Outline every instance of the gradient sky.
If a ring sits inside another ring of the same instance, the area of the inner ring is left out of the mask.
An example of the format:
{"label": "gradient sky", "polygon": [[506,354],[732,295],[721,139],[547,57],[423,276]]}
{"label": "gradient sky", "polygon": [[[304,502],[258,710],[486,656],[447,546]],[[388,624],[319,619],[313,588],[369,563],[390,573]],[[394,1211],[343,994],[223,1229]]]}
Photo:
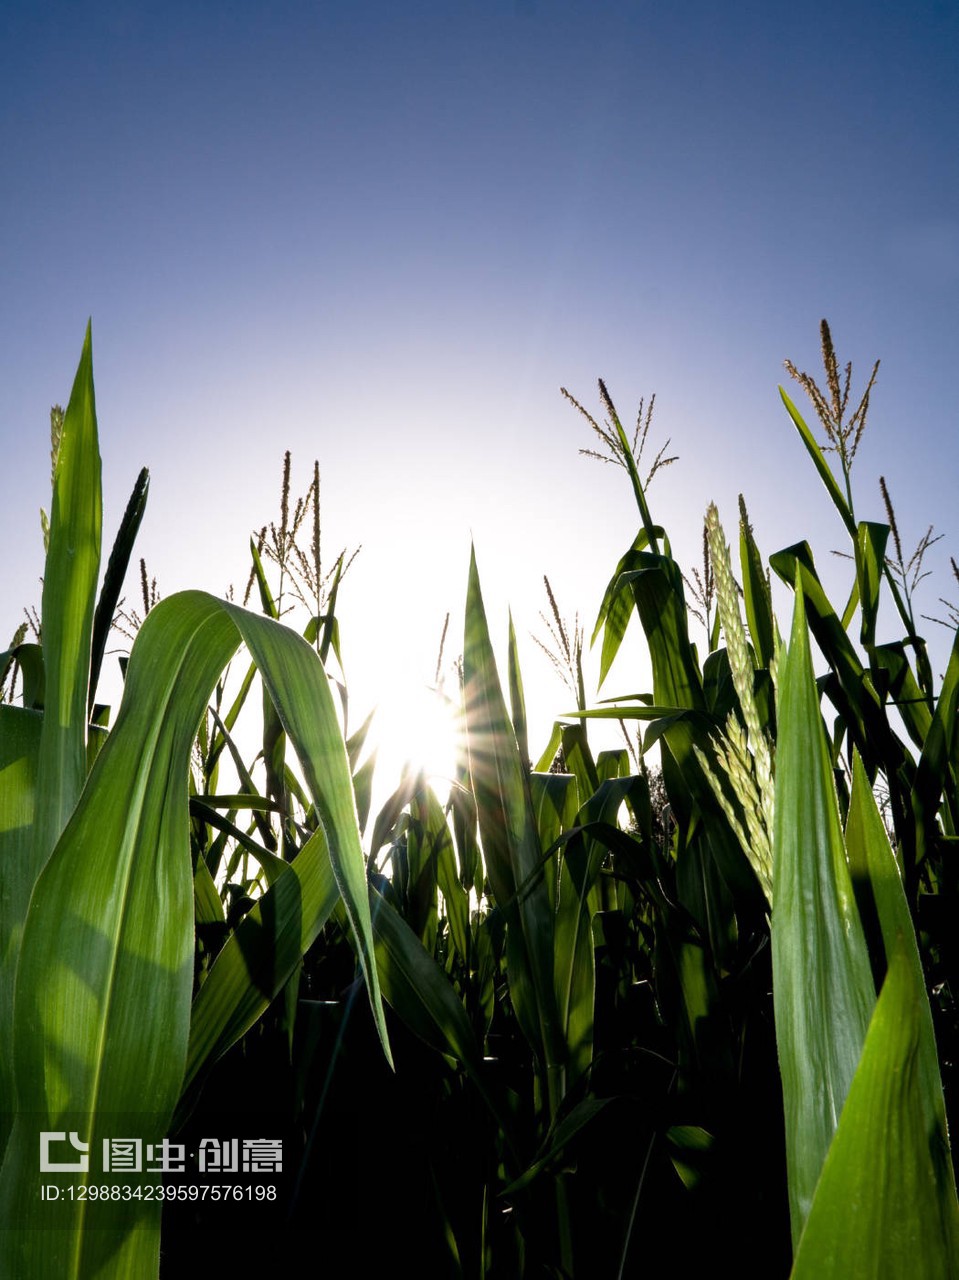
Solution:
{"label": "gradient sky", "polygon": [[[140,548],[164,595],[191,585],[217,592],[246,583],[249,533],[275,517],[283,450],[292,449],[297,491],[321,462],[326,547],[364,546],[344,585],[340,608],[348,673],[366,703],[382,681],[430,678],[445,610],[452,610],[450,649],[459,652],[470,537],[474,537],[494,635],[505,640],[507,600],[513,607],[534,706],[534,746],[568,700],[532,644],[548,572],[563,609],[592,623],[608,578],[636,527],[626,474],[577,456],[593,440],[558,388],[562,384],[596,411],[595,378],[603,376],[627,423],[643,395],[658,394],[650,444],[681,455],[653,484],[649,501],[687,569],[698,561],[702,514],[714,498],[731,533],[742,490],[764,554],[807,536],[824,559],[844,533],[779,401],[783,357],[819,375],[818,320],[829,317],[841,361],[854,361],[854,393],[882,358],[869,427],[854,468],[859,518],[883,519],[877,476],[886,474],[909,548],[933,521],[944,539],[930,551],[919,611],[944,614],[937,597],[959,600],[947,557],[959,555],[955,370],[959,289],[959,7],[951,0],[898,3],[589,3],[572,0],[412,0],[408,3],[4,3],[0,7],[0,438],[4,640],[39,594],[42,548],[37,510],[49,504],[48,407],[68,397],[88,315],[92,317],[108,544],[140,466],[153,474]],[[633,692],[647,686],[638,641],[603,692]]]}

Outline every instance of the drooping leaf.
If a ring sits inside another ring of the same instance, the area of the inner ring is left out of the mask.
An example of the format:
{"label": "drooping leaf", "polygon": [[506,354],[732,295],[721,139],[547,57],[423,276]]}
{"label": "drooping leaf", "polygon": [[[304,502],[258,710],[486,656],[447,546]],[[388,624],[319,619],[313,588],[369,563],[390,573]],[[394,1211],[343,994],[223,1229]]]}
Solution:
{"label": "drooping leaf", "polygon": [[[36,1194],[37,1136],[41,1130],[77,1131],[96,1153],[121,1123],[148,1144],[160,1141],[168,1128],[181,1086],[186,1059],[193,963],[193,881],[189,845],[186,778],[195,730],[214,683],[242,638],[257,662],[303,768],[329,848],[331,870],[350,921],[384,1047],[388,1044],[376,979],[366,885],[346,753],[325,675],[315,654],[300,637],[273,622],[196,591],[162,601],[146,619],[133,648],[118,723],[100,753],[84,793],[34,889],[23,934],[15,995],[14,1068],[19,1106],[0,1179],[0,1212],[15,1228],[1,1234],[2,1272],[19,1278],[151,1275],[155,1272],[160,1201],[64,1200],[52,1216]],[[274,890],[291,881],[285,873]]]}
{"label": "drooping leaf", "polygon": [[[620,560],[604,594],[590,643],[594,644],[602,629],[603,635],[599,681],[601,687],[620,648],[634,610],[635,601],[629,580],[623,576],[636,568],[635,553],[640,552],[649,546],[649,539],[645,530],[641,529],[631,547]],[[657,526],[653,531],[657,537],[663,536],[663,530]]]}

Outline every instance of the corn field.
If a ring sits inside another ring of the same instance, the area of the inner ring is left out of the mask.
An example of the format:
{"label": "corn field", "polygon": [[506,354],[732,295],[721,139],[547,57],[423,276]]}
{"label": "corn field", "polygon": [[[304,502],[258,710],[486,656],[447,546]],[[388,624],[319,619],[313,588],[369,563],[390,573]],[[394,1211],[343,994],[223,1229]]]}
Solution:
{"label": "corn field", "polygon": [[[824,385],[786,364],[813,406],[815,430],[783,391],[784,428],[796,430],[849,538],[847,596],[830,600],[807,541],[763,557],[742,502],[732,548],[715,507],[706,514],[703,570],[686,579],[653,512],[650,479],[639,474],[651,404],[630,439],[602,382],[600,421],[575,400],[604,457],[624,468],[636,502],[636,531],[608,578],[592,637],[605,680],[629,630],[645,637],[652,687],[588,705],[582,673],[582,636],[555,613],[554,638],[580,709],[534,743],[513,627],[498,671],[475,556],[470,564],[454,705],[463,733],[448,801],[411,770],[374,815],[368,724],[350,725],[337,612],[348,557],[321,564],[318,477],[291,511],[287,462],[280,521],[251,541],[251,609],[192,590],[157,601],[146,580],[115,722],[98,702],[98,683],[149,491],[139,476],[101,578],[100,466],[89,328],[67,410],[53,413],[54,461],[41,612],[32,638],[21,628],[0,662],[0,1276],[21,1280],[170,1277],[198,1270],[203,1253],[242,1276],[254,1240],[286,1259],[294,1241],[334,1275],[404,1268],[426,1277],[698,1277],[722,1262],[739,1277],[854,1280],[959,1277],[959,1212],[948,1133],[956,1108],[959,874],[959,627],[943,677],[936,680],[912,602],[925,546],[907,560],[884,481],[885,523],[856,519],[851,477],[876,371],[856,406],[823,322]],[[641,730],[641,749],[592,751],[588,729],[599,718]],[[61,1161],[87,1153],[78,1172],[40,1171],[43,1140]],[[774,614],[772,574],[791,592],[791,619]],[[704,657],[690,635],[698,613],[710,640]],[[901,638],[879,641],[881,605]]]}

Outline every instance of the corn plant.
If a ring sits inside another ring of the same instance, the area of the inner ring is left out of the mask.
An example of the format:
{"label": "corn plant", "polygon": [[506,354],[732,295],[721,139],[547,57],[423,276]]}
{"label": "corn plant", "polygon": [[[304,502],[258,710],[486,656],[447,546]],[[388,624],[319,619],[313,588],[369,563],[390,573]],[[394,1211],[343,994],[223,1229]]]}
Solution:
{"label": "corn plant", "polygon": [[[812,671],[802,589],[799,585],[791,640],[782,675],[775,803],[773,965],[777,1031],[786,1113],[787,1164],[795,1260],[793,1276],[955,1276],[959,1267],[959,1217],[931,1014],[901,874],[890,846],[861,757],[856,752],[845,836],[841,827],[831,759]],[[853,886],[853,875],[870,890],[881,926],[885,974],[878,1000]]]}
{"label": "corn plant", "polygon": [[[706,524],[727,650],[711,653],[701,671],[684,627],[688,609],[663,530],[653,523],[626,434],[601,383],[608,433],[632,479],[643,527],[608,587],[596,631],[603,634],[603,675],[618,650],[634,604],[646,634],[653,668],[653,693],[598,714],[648,719],[647,746],[659,741],[670,802],[679,819],[673,850],[678,876],[694,891],[684,900],[697,918],[715,1001],[736,948],[719,951],[721,922],[747,924],[741,881],[726,841],[731,835],[752,868],[770,909],[777,1042],[784,1089],[787,1177],[796,1275],[908,1275],[922,1257],[926,1275],[956,1274],[955,1191],[927,986],[935,990],[941,1016],[952,981],[943,972],[950,950],[939,928],[926,943],[924,976],[915,923],[942,919],[932,908],[950,884],[944,854],[955,838],[955,650],[937,698],[923,641],[918,634],[897,530],[895,561],[883,556],[894,517],[883,486],[890,526],[855,521],[849,470],[862,436],[876,369],[855,413],[846,421],[851,368],[842,387],[828,325],[822,331],[828,394],[788,366],[809,392],[843,472],[836,480],[820,446],[784,392],[784,403],[853,540],[854,583],[841,616],[828,602],[806,543],[772,556],[771,566],[798,591],[797,613],[778,704],[771,694],[780,654],[769,589],[744,508],[739,530],[748,639],[716,515]],[[902,644],[876,644],[880,591],[885,581],[907,634]],[[897,850],[893,856],[871,792],[880,777],[889,796]],[[817,692],[808,657],[806,618],[830,669]],[[818,709],[822,691],[838,710],[835,732],[827,736]],[[858,606],[866,667],[847,633]],[[897,732],[892,717],[897,711],[920,755],[917,763]],[[851,1201],[863,1207],[855,1228],[850,1228],[839,1206]],[[887,1157],[892,1134],[905,1148],[901,1166]],[[692,882],[683,875],[683,862],[698,869]],[[776,755],[775,800],[772,791],[772,750]],[[716,1075],[719,1059],[701,1065]],[[944,1015],[939,1027],[955,1035]]]}
{"label": "corn plant", "polygon": [[301,638],[268,620],[201,593],[188,592],[159,603],[146,620],[132,649],[118,721],[89,769],[87,710],[100,544],[100,487],[91,341],[89,328],[57,451],[42,613],[43,708],[4,706],[3,810],[8,814],[3,848],[4,1042],[13,1049],[5,1083],[4,1112],[9,1130],[0,1180],[3,1272],[21,1277],[154,1275],[159,1267],[159,1199],[41,1201],[36,1191],[40,1133],[74,1133],[94,1153],[123,1126],[124,1136],[159,1145],[168,1133],[194,1043],[215,1047],[250,1005],[248,969],[237,983],[229,943],[219,958],[227,978],[209,979],[206,1012],[192,1019],[194,874],[190,856],[187,780],[194,735],[217,677],[242,641],[258,666],[279,720],[299,756],[318,827],[272,889],[286,905],[294,896],[297,908],[283,916],[287,947],[300,948],[317,926],[316,914],[341,903],[356,941],[384,1051],[390,1053],[379,995],[363,863],[346,751],[325,675],[316,655]]}

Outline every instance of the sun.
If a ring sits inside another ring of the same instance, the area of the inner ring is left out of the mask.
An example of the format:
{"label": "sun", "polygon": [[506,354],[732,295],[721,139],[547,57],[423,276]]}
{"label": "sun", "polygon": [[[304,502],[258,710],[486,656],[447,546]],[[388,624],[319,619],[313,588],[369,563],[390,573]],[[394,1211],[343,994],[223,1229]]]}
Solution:
{"label": "sun", "polygon": [[426,775],[441,801],[445,800],[456,771],[457,758],[462,749],[463,731],[459,709],[446,694],[426,684],[414,681],[397,681],[380,697],[370,734],[370,746],[376,750],[376,773],[380,786],[395,787],[405,769]]}

